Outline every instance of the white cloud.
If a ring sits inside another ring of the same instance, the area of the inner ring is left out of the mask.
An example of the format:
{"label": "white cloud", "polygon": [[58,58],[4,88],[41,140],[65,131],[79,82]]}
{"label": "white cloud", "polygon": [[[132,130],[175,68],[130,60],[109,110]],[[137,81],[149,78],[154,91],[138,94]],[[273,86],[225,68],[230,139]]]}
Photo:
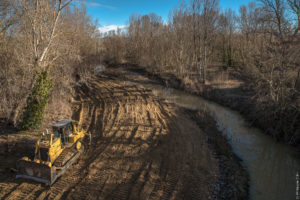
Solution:
{"label": "white cloud", "polygon": [[86,0],[75,0],[74,2],[78,4],[83,3],[87,6],[90,7],[101,7],[106,8],[111,10],[115,10],[117,8],[109,5],[103,4],[96,2],[94,2]]}
{"label": "white cloud", "polygon": [[102,33],[107,33],[111,31],[117,31],[118,28],[122,30],[120,31],[124,31],[125,28],[126,30],[127,26],[125,25],[118,26],[116,25],[107,25],[109,26],[104,26],[99,28],[99,31]]}

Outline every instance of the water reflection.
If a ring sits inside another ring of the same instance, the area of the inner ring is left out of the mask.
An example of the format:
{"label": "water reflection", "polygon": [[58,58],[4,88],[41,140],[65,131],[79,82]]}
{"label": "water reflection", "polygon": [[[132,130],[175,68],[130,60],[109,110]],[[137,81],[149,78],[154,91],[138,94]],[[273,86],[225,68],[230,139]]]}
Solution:
{"label": "water reflection", "polygon": [[250,198],[257,200],[271,200],[296,199],[296,175],[297,171],[300,172],[300,156],[296,149],[282,144],[275,143],[274,140],[264,134],[259,130],[255,128],[251,128],[237,112],[231,110],[197,96],[188,94],[184,92],[177,90],[163,87],[159,85],[147,84],[142,85],[153,90],[154,94],[174,102],[182,106],[195,109],[199,108],[208,110],[216,120],[218,128],[228,139],[234,151],[244,162],[248,169],[250,176]]}

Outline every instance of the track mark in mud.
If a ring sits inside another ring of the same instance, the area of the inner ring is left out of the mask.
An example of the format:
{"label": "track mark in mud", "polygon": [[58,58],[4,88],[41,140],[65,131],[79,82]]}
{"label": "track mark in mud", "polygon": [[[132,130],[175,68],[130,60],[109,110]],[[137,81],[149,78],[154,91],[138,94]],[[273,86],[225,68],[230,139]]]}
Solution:
{"label": "track mark in mud", "polygon": [[12,192],[17,189],[18,185],[17,183],[10,183],[2,182],[4,183],[0,183],[0,191],[1,191],[0,195],[0,199],[6,199],[9,195]]}
{"label": "track mark in mud", "polygon": [[8,196],[4,196],[3,199],[12,200],[20,200],[27,199],[25,200],[35,199],[35,198],[41,191],[41,186],[38,184],[32,183],[22,183],[16,187],[12,192],[6,195]]}
{"label": "track mark in mud", "polygon": [[130,137],[128,137],[126,142],[129,144],[131,143],[134,137],[135,137],[138,130],[139,126],[135,126],[137,127],[134,127],[129,136]]}
{"label": "track mark in mud", "polygon": [[94,106],[92,110],[91,108],[89,111],[89,116],[91,116],[89,122],[90,120],[90,122],[89,126],[87,130],[88,132],[92,132],[93,131],[94,133],[94,127],[96,123],[96,113],[97,107]]}
{"label": "track mark in mud", "polygon": [[111,123],[112,124],[109,123],[107,124],[111,124],[110,125],[108,132],[110,132],[112,129],[116,121],[119,116],[118,114],[120,106],[120,105],[121,104],[117,103],[115,108],[113,112],[113,117]]}

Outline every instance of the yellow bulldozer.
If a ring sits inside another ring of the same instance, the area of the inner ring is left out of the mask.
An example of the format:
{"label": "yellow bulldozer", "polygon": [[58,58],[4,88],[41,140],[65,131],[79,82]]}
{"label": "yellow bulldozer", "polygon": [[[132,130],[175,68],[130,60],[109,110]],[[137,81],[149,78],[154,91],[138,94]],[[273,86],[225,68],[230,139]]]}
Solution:
{"label": "yellow bulldozer", "polygon": [[78,127],[78,122],[71,120],[63,120],[55,123],[52,127],[52,133],[44,133],[40,135],[36,142],[35,149],[34,157],[32,159],[25,157],[17,161],[17,174],[16,178],[24,178],[51,185],[55,182],[57,178],[61,176],[79,157],[84,150],[84,146],[82,141],[86,134],[85,130]]}

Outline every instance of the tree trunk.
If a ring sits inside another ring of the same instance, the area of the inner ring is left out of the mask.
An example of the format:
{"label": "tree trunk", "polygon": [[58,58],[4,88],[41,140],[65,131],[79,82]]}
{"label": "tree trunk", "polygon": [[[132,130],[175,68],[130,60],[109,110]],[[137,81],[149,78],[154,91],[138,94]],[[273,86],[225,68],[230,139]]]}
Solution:
{"label": "tree trunk", "polygon": [[300,92],[300,70],[298,70],[298,74],[297,78],[295,82],[295,86],[294,86],[297,91]]}
{"label": "tree trunk", "polygon": [[203,84],[205,84],[206,79],[206,75],[207,61],[207,48],[205,43],[204,52],[204,58],[203,73]]}

